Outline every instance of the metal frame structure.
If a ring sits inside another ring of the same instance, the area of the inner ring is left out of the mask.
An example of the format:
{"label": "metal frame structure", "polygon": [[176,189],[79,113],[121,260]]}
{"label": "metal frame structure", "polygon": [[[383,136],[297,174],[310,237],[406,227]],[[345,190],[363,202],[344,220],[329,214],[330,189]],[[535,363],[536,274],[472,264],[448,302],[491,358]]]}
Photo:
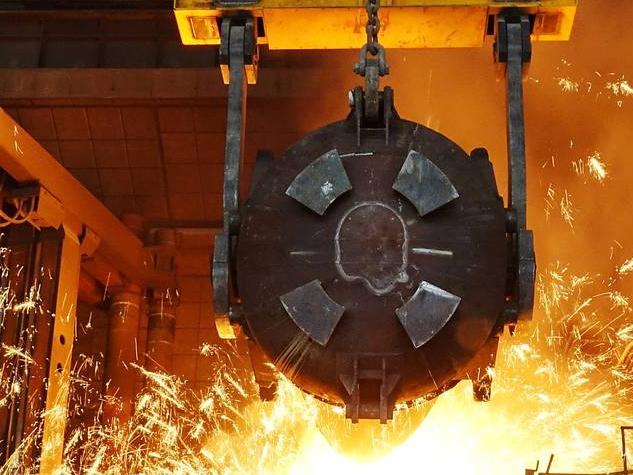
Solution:
{"label": "metal frame structure", "polygon": [[[36,349],[26,335],[33,324],[20,323],[15,331],[15,341],[21,345],[26,341],[25,349],[42,367],[38,373],[43,386],[37,397],[44,402],[41,422],[32,413],[30,421],[10,425],[7,429],[14,442],[8,443],[5,458],[22,438],[24,428],[41,426],[41,436],[31,457],[34,464],[39,463],[39,473],[52,473],[62,465],[72,358],[77,300],[82,289],[80,273],[84,273],[112,291],[130,284],[145,287],[165,288],[174,286],[173,269],[163,269],[160,264],[164,246],[147,246],[120,221],[7,114],[0,110],[0,165],[6,184],[1,197],[3,208],[6,200],[17,196],[29,200],[32,204],[19,222],[35,230],[51,230],[59,235],[58,256],[55,263],[50,263],[54,289],[51,290],[52,302],[47,305],[47,316],[41,319],[44,326],[52,326],[46,333],[48,340],[39,342]],[[40,238],[35,237],[25,246],[37,248]],[[32,392],[26,383],[22,391]],[[3,225],[17,226],[12,221]],[[21,215],[22,205],[15,216]]]}
{"label": "metal frame structure", "polygon": [[76,230],[79,236],[90,236],[97,240],[95,247],[99,247],[98,258],[108,262],[110,267],[131,280],[140,281],[151,279],[145,272],[145,264],[149,257],[143,248],[142,242],[97,199],[87,190],[58,162],[5,112],[0,111],[0,167],[18,183],[39,183],[38,207],[33,214],[32,223],[39,227],[58,227],[61,223]]}
{"label": "metal frame structure", "polygon": [[[27,223],[13,224],[2,235],[3,244],[10,250],[3,255],[3,286],[19,303],[2,308],[2,326],[0,330],[0,339],[4,345],[20,349],[28,358],[10,359],[11,383],[20,389],[6,406],[0,407],[0,436],[3,440],[0,464],[9,461],[15,451],[24,459],[30,461],[39,458],[34,447],[42,445],[42,429],[48,433],[46,438],[49,449],[42,453],[42,466],[50,471],[51,460],[58,457],[56,441],[61,439],[55,436],[56,416],[65,417],[63,401],[67,394],[68,368],[63,366],[72,348],[72,338],[66,343],[68,333],[65,324],[74,318],[74,303],[72,299],[77,290],[73,268],[62,266],[62,256],[72,262],[80,245],[72,238],[72,232],[67,233],[63,230],[38,230]],[[50,387],[51,410],[41,421],[38,416],[46,407]],[[60,318],[42,318],[42,315],[55,316],[59,313]],[[50,385],[46,384],[48,375],[54,378]],[[0,358],[8,362],[7,354],[3,354]],[[33,365],[31,360],[42,364]],[[57,406],[55,400],[60,401],[61,405]],[[4,193],[7,187],[5,178]]]}

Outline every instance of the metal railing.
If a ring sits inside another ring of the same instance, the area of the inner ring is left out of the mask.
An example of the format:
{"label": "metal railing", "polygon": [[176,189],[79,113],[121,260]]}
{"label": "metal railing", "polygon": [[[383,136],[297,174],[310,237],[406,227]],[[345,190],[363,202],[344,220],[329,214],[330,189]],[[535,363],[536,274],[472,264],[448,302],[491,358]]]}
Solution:
{"label": "metal railing", "polygon": [[[622,466],[623,468],[621,472],[612,472],[605,474],[594,474],[597,475],[628,475],[633,474],[633,471],[629,471],[626,442],[627,444],[627,432],[633,433],[633,426],[620,426],[621,434],[621,448]],[[554,456],[553,453],[550,457],[547,468],[545,472],[539,472],[539,467],[540,463],[539,461],[534,469],[526,469],[525,475],[590,475],[588,474],[573,474],[569,473],[565,474],[550,472]]]}
{"label": "metal railing", "polygon": [[630,473],[628,467],[627,453],[626,448],[626,435],[627,431],[633,431],[633,426],[622,426],[621,429],[622,452],[623,472],[624,475],[628,475]]}

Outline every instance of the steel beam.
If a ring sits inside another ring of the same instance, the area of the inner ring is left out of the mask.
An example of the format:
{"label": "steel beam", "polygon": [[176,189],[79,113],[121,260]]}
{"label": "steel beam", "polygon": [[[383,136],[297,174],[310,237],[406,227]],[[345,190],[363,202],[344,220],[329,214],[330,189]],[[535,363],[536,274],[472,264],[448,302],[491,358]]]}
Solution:
{"label": "steel beam", "polygon": [[[6,114],[0,108],[0,167],[18,184],[37,182],[37,186],[29,187],[30,192],[38,198],[28,221],[36,228],[60,229],[63,236],[61,246],[53,309],[53,323],[48,346],[43,347],[36,360],[44,363],[46,374],[41,374],[40,381],[46,381],[45,396],[45,408],[42,414],[41,444],[37,445],[40,466],[39,473],[46,474],[53,473],[62,467],[62,461],[68,409],[68,400],[77,304],[83,256],[95,256],[85,262],[86,272],[106,286],[110,284],[135,284],[137,305],[135,310],[137,319],[142,284],[172,284],[174,274],[156,267],[157,259],[154,249],[144,248],[141,240],[120,221],[95,197],[91,194],[60,164]],[[21,434],[24,424],[16,425],[16,432]],[[112,275],[115,282],[109,282]],[[40,415],[38,411],[29,413]]]}
{"label": "steel beam", "polygon": [[5,112],[0,109],[0,167],[19,183],[37,181],[44,190],[61,204],[62,211],[61,220],[65,225],[79,230],[80,235],[96,235],[100,240],[95,258],[104,260],[112,269],[116,269],[128,280],[138,284],[149,283],[169,283],[169,277],[162,273],[149,270],[147,265],[151,260],[140,239],[131,231],[96,198],[86,189],[60,164]]}
{"label": "steel beam", "polygon": [[[248,10],[262,24],[261,33],[258,37],[258,43],[268,44],[269,49],[356,49],[364,40],[365,30],[360,26],[365,17],[363,3],[356,0],[263,0],[256,2],[226,2],[191,0],[175,0],[175,13],[182,42],[187,45],[218,45],[221,41],[216,18],[231,14],[232,9]],[[484,45],[485,37],[494,34],[490,27],[494,23],[494,19],[501,11],[510,7],[520,7],[524,13],[532,16],[533,29],[532,36],[535,41],[557,41],[569,39],[574,21],[577,0],[543,0],[539,2],[492,0],[394,0],[382,2],[381,14],[385,20],[381,28],[381,44],[386,48],[480,47]]]}
{"label": "steel beam", "polygon": [[68,401],[75,325],[78,288],[81,262],[81,248],[77,230],[64,225],[60,263],[57,286],[53,330],[50,349],[49,367],[47,380],[48,384],[46,399],[46,409],[43,414],[43,430],[39,473],[44,474],[53,473],[62,466],[62,461],[68,409],[67,405]]}

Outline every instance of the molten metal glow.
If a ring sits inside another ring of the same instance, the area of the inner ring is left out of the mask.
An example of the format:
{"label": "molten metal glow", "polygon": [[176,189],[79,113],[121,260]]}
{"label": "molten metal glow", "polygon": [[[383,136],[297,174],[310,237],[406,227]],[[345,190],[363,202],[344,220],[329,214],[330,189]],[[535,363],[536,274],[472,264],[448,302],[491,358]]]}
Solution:
{"label": "molten metal glow", "polygon": [[[227,363],[218,365],[213,383],[206,392],[189,391],[185,382],[173,376],[139,369],[147,381],[147,387],[137,400],[135,414],[128,424],[95,425],[74,430],[67,441],[64,473],[112,474],[129,473],[303,474],[380,474],[405,471],[417,466],[433,472],[474,474],[517,474],[553,453],[557,456],[554,466],[557,471],[597,471],[617,468],[621,458],[618,435],[619,426],[633,422],[631,399],[633,377],[619,362],[619,355],[633,339],[629,299],[616,291],[589,292],[596,285],[596,276],[572,274],[566,267],[557,264],[541,275],[538,290],[541,312],[538,321],[514,336],[503,336],[491,403],[474,403],[469,382],[464,382],[438,399],[421,425],[406,425],[410,412],[399,410],[393,423],[375,429],[372,444],[383,444],[381,458],[356,446],[353,459],[338,452],[322,433],[332,435],[331,427],[353,430],[340,411],[305,396],[288,381],[281,381],[276,402],[266,403],[254,400],[252,382],[235,372],[237,353],[207,343],[200,348],[202,355]],[[21,383],[11,379],[9,368],[2,367],[2,404],[8,403]],[[34,365],[19,349],[4,347],[3,351],[11,362]],[[74,383],[74,398],[84,396],[90,385],[78,377]],[[17,454],[0,472],[10,474],[22,463]],[[79,374],[93,363],[87,358],[75,372]],[[30,437],[23,445],[23,450],[34,439]],[[408,440],[399,440],[410,431]]]}

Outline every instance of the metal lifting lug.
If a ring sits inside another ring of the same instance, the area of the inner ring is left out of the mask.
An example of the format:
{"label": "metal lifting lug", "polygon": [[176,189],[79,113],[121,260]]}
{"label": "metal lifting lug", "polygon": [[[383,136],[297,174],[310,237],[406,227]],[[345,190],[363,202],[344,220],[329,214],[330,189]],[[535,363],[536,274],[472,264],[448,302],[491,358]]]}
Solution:
{"label": "metal lifting lug", "polygon": [[389,146],[390,128],[391,120],[399,117],[395,109],[393,97],[394,93],[392,88],[387,86],[381,92],[375,87],[369,87],[366,80],[366,88],[357,87],[350,92],[350,97],[351,113],[354,117],[356,123],[357,147],[361,147],[362,132],[369,129],[376,130],[384,130],[385,144]]}
{"label": "metal lifting lug", "polygon": [[[532,54],[532,47],[530,34],[531,28],[529,17],[525,15],[505,13],[500,15],[497,19],[497,26],[496,39],[494,46],[495,60],[499,63],[507,63],[508,61],[510,47],[510,42],[512,42],[512,48],[516,48],[515,53],[520,46],[520,56],[523,63],[530,63]],[[509,41],[508,32],[509,25],[516,25],[509,28],[512,30],[520,31],[520,42],[515,38]]]}

